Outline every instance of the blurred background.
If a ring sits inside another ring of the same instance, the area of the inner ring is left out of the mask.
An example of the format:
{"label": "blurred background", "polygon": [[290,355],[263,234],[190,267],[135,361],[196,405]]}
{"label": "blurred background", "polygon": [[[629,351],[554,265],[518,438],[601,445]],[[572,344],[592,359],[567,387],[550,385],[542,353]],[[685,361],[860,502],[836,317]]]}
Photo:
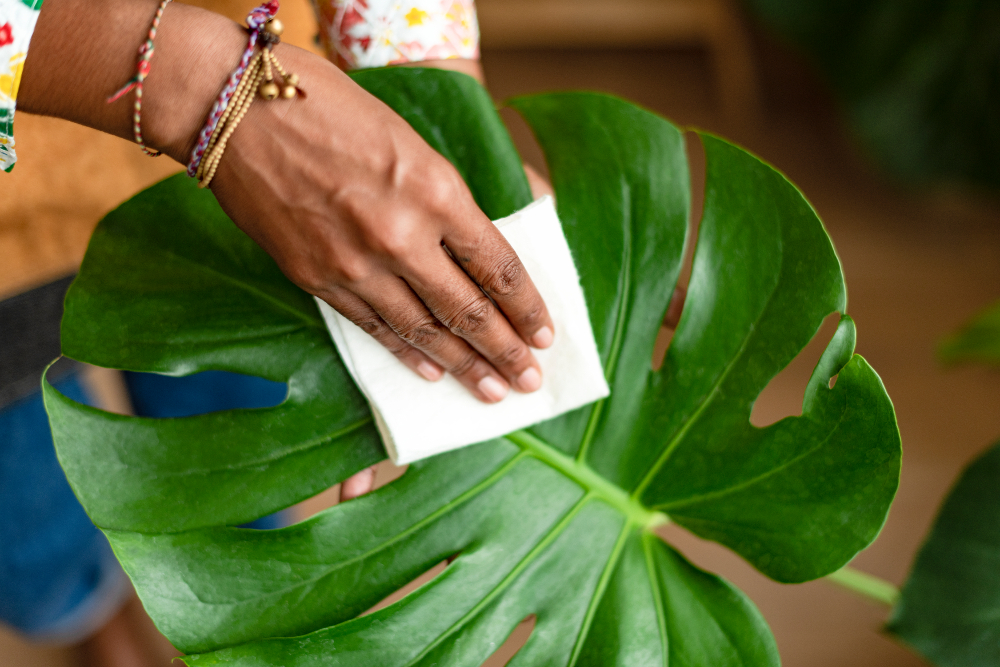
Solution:
{"label": "blurred background", "polygon": [[[589,89],[621,95],[687,127],[718,133],[762,156],[797,184],[819,212],[840,255],[849,288],[849,312],[858,325],[858,350],[881,375],[896,409],[905,449],[901,488],[879,541],[855,560],[855,567],[900,585],[948,487],[965,464],[1000,435],[1000,372],[976,366],[946,367],[935,359],[935,345],[982,307],[1000,298],[1000,4],[965,0],[653,0],[478,0],[487,85],[498,103],[512,95],[559,89]],[[151,160],[129,143],[54,119],[17,115],[18,166],[0,179],[0,301],[74,272],[97,220],[126,198],[181,168],[167,158]],[[772,627],[787,667],[922,665],[926,663],[879,631],[889,612],[821,581],[792,587],[771,582],[721,548],[669,527],[665,536],[698,565],[721,573],[751,595]],[[770,384],[754,408],[753,422],[761,426],[799,412],[806,380],[836,324],[829,321],[799,358]],[[87,647],[49,648],[34,646],[0,627],[0,667],[86,665]],[[307,0],[283,0],[287,40],[313,50],[317,27]],[[544,162],[526,127],[509,111],[502,112],[526,161],[544,171]],[[90,372],[88,379],[104,406],[127,411],[116,377]],[[150,649],[165,666],[171,657],[135,601],[125,609],[130,623],[148,636]],[[255,0],[202,0],[195,3],[241,20]],[[690,145],[696,203],[704,164],[696,138]],[[299,507],[300,517],[332,502],[332,492]],[[512,643],[490,662],[498,666],[517,647]],[[380,482],[399,472],[382,467]],[[511,642],[524,641],[526,627]]]}

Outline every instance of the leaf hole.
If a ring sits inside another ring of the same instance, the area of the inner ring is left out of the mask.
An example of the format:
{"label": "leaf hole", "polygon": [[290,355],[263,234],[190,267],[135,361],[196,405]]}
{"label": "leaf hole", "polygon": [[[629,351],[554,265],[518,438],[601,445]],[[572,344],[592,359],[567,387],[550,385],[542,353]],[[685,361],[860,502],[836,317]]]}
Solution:
{"label": "leaf hole", "polygon": [[80,363],[79,366],[81,379],[87,394],[93,401],[94,406],[109,413],[130,416],[135,415],[131,399],[121,371]]}
{"label": "leaf hole", "polygon": [[529,639],[536,625],[536,616],[533,614],[528,616],[519,623],[500,647],[484,662],[482,667],[504,667],[523,647]]}
{"label": "leaf hole", "polygon": [[[88,365],[84,371],[85,382],[101,407],[113,413],[161,419],[190,417],[228,410],[269,408],[279,405],[287,398],[288,384],[253,376],[224,371],[206,371],[184,376],[171,376],[154,373],[111,370]],[[270,530],[285,527],[294,521],[294,514],[286,509],[242,525],[242,527],[260,530]]]}
{"label": "leaf hole", "polygon": [[[267,530],[278,529],[307,520],[320,512],[341,503],[341,484],[336,484],[321,492],[286,509],[244,525],[242,527],[260,530]],[[375,472],[374,483],[369,493],[389,484],[400,477],[406,470],[408,466],[395,466],[389,459],[375,465]]]}
{"label": "leaf hole", "polygon": [[[340,484],[337,484],[291,507],[290,511],[294,522],[304,521],[324,510],[339,504],[340,500]],[[389,460],[385,460],[375,465],[375,478],[372,491],[387,485],[399,478],[406,472],[408,466],[397,466]]]}
{"label": "leaf hole", "polygon": [[227,410],[268,408],[278,406],[287,398],[288,384],[253,376],[224,371],[206,371],[181,377],[126,371],[121,374],[135,416],[158,418],[173,418],[188,417]]}
{"label": "leaf hole", "polygon": [[[806,386],[814,368],[836,332],[840,321],[840,314],[835,312],[826,316],[813,338],[786,367],[773,377],[754,402],[749,421],[756,427],[763,428],[790,416],[800,416]],[[831,387],[835,378],[831,378]]]}
{"label": "leaf hole", "polygon": [[661,368],[673,337],[683,309],[687,294],[686,288],[682,287],[679,282],[674,291],[663,322],[660,328],[654,344],[652,363],[653,370],[657,371]]}
{"label": "leaf hole", "polygon": [[378,611],[400,600],[415,590],[428,583],[434,579],[446,570],[448,566],[457,556],[456,555],[440,562],[405,585],[387,596],[359,616],[364,616]]}
{"label": "leaf hole", "polygon": [[652,368],[656,372],[661,368],[675,331],[682,317],[692,270],[694,253],[704,205],[706,174],[706,161],[704,149],[699,136],[695,132],[687,131],[684,136],[686,153],[689,167],[691,196],[688,224],[688,241],[686,245],[677,282],[654,345],[652,359]]}
{"label": "leaf hole", "polygon": [[548,167],[542,150],[528,124],[515,110],[509,107],[500,107],[499,114],[506,127],[523,162],[533,168],[543,178],[549,182],[550,179]]}

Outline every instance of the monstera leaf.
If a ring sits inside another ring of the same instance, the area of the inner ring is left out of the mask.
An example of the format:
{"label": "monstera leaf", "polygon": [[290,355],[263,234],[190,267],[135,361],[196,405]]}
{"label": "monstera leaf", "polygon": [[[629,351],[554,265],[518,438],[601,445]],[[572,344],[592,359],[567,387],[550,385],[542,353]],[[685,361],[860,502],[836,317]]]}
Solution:
{"label": "monstera leaf", "polygon": [[959,330],[943,341],[939,348],[939,354],[945,362],[981,362],[1000,365],[1000,301],[988,307],[976,315]]}
{"label": "monstera leaf", "polygon": [[934,663],[943,667],[968,667],[1000,664],[1000,493],[1000,441],[968,466],[948,496],[926,542],[919,553],[888,627],[894,633]]}
{"label": "monstera leaf", "polygon": [[[211,197],[177,176],[135,197],[101,222],[67,302],[63,341],[66,355],[105,366],[180,375],[218,368],[288,382],[288,398],[279,406],[166,420],[113,416],[75,403],[46,385],[45,394],[61,463],[90,516],[104,530],[153,619],[192,665],[478,665],[530,614],[537,618],[534,631],[511,665],[777,665],[778,655],[766,624],[751,602],[730,584],[695,567],[655,534],[667,520],[728,546],[778,582],[800,582],[834,572],[875,539],[899,481],[900,444],[892,406],[876,373],[853,351],[856,329],[846,314],[807,386],[801,415],[758,429],[748,419],[762,388],[813,338],[826,314],[846,309],[846,292],[838,260],[820,221],[802,195],[776,171],[725,141],[702,134],[708,164],[706,196],[687,304],[663,365],[650,367],[655,338],[679,274],[688,229],[689,179],[682,133],[669,122],[620,100],[596,94],[568,93],[521,98],[512,103],[536,132],[549,162],[564,227],[579,268],[612,397],[544,424],[412,465],[392,484],[281,530],[258,531],[233,527],[311,496],[384,456],[368,410],[341,364],[310,298],[284,279],[270,259],[229,222]],[[396,109],[461,171],[487,215],[497,219],[529,203],[530,196],[517,154],[484,90],[466,76],[431,70],[381,70],[358,75],[356,80]],[[363,616],[375,603],[446,559],[444,572],[393,604]]]}

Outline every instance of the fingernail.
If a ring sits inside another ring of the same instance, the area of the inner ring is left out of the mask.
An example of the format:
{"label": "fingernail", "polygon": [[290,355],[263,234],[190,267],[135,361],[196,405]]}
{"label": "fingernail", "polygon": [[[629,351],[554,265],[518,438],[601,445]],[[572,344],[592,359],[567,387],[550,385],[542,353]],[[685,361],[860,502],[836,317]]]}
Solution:
{"label": "fingernail", "polygon": [[341,485],[340,494],[340,498],[341,502],[353,499],[371,491],[375,480],[375,467],[373,466],[354,474]]}
{"label": "fingernail", "polygon": [[538,390],[541,386],[542,382],[541,375],[537,369],[533,367],[528,367],[517,379],[517,386],[522,392],[529,393]]}
{"label": "fingernail", "polygon": [[478,386],[479,390],[492,402],[498,402],[504,399],[508,392],[507,387],[497,379],[491,376],[486,376],[479,381]]}
{"label": "fingernail", "polygon": [[547,348],[552,344],[554,337],[553,329],[548,326],[545,326],[535,333],[530,340],[532,346],[538,349],[543,349]]}
{"label": "fingernail", "polygon": [[417,368],[418,373],[427,380],[434,382],[440,380],[443,376],[443,371],[434,365],[426,361],[422,361]]}

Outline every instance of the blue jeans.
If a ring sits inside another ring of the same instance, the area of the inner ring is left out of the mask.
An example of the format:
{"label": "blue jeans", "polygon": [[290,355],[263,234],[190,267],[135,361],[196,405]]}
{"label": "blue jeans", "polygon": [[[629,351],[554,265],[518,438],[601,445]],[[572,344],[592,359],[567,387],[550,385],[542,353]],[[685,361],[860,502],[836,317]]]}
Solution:
{"label": "blue jeans", "polygon": [[[132,592],[102,533],[94,527],[74,496],[57,461],[40,391],[0,408],[0,620],[33,640],[71,644],[90,635],[108,620]],[[137,415],[156,417],[176,417],[235,408],[264,407],[280,403],[285,397],[286,385],[224,372],[208,372],[184,378],[128,373],[125,377]],[[85,403],[90,402],[76,373],[58,380],[54,386],[71,399]],[[249,527],[274,528],[284,523],[277,514],[257,521]]]}

